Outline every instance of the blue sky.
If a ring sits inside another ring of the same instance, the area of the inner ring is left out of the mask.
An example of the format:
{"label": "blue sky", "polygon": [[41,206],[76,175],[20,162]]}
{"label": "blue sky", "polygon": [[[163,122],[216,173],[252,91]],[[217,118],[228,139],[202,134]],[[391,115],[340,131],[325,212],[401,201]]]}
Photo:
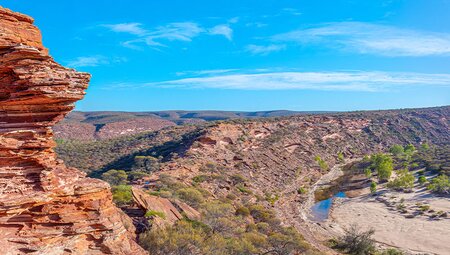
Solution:
{"label": "blue sky", "polygon": [[57,62],[92,74],[92,81],[85,99],[77,103],[77,109],[85,111],[104,110],[141,111],[181,109],[186,110],[243,110],[248,111],[281,109],[296,110],[362,110],[437,106],[450,104],[450,7],[450,0],[321,0],[290,1],[284,0],[191,0],[169,0],[137,1],[113,0],[41,1],[3,0],[1,6],[33,16],[43,35],[44,42]]}

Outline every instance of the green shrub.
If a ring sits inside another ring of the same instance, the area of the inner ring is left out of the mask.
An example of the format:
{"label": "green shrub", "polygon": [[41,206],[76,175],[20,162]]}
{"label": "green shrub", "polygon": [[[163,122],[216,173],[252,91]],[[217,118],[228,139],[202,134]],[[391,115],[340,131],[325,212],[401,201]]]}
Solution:
{"label": "green shrub", "polygon": [[297,191],[298,194],[305,194],[309,191],[304,187],[300,187]]}
{"label": "green shrub", "polygon": [[401,251],[397,249],[393,248],[389,248],[389,249],[384,250],[380,253],[378,254],[381,255],[403,255],[405,254]]}
{"label": "green shrub", "polygon": [[238,208],[237,207],[235,214],[235,215],[239,216],[243,216],[245,217],[250,215],[250,211],[247,207],[243,206],[242,206]]}
{"label": "green shrub", "polygon": [[428,205],[420,205],[419,208],[420,211],[424,212],[430,210],[431,207]]}
{"label": "green shrub", "polygon": [[425,176],[421,175],[418,177],[418,180],[419,184],[423,185],[424,184],[428,181],[427,180]]}
{"label": "green shrub", "polygon": [[113,201],[119,206],[123,206],[129,204],[133,201],[131,189],[131,186],[127,185],[120,185],[116,186],[113,186],[112,189],[113,197]]}
{"label": "green shrub", "polygon": [[398,171],[397,176],[394,180],[390,181],[387,186],[390,188],[399,190],[412,189],[414,186],[414,182],[415,178],[413,174],[408,171],[407,169],[403,169]]}
{"label": "green shrub", "polygon": [[404,153],[404,149],[403,146],[396,144],[391,147],[389,151],[395,156],[399,156],[403,154]]}
{"label": "green shrub", "polygon": [[448,176],[446,175],[441,175],[432,179],[430,184],[428,185],[428,189],[435,193],[446,194],[450,193],[450,181]]}
{"label": "green shrub", "polygon": [[230,177],[230,178],[233,184],[234,185],[241,184],[245,183],[246,179],[241,175],[239,174],[235,174]]}
{"label": "green shrub", "polygon": [[248,194],[252,194],[252,192],[241,184],[237,185],[236,187],[240,192]]}
{"label": "green shrub", "polygon": [[410,144],[409,143],[406,147],[405,145],[405,150],[404,148],[405,153],[410,154],[412,154],[416,149],[414,145]]}
{"label": "green shrub", "polygon": [[323,170],[328,170],[328,168],[329,168],[327,163],[322,159],[321,158],[320,156],[316,156],[315,159],[315,160],[319,165],[319,167]]}
{"label": "green shrub", "polygon": [[371,182],[370,186],[370,190],[372,194],[376,193],[377,189],[377,184],[375,182]]}
{"label": "green shrub", "polygon": [[372,176],[372,172],[370,168],[366,168],[364,171],[364,173],[367,178],[371,178]]}
{"label": "green shrub", "polygon": [[345,160],[344,155],[342,152],[339,152],[338,155],[338,160],[340,163],[344,163]]}
{"label": "green shrub", "polygon": [[198,175],[194,177],[193,177],[192,181],[195,183],[201,183],[207,180],[207,176],[205,175]]}
{"label": "green shrub", "polygon": [[154,157],[150,156],[135,156],[134,158],[134,162],[133,169],[134,169],[146,172],[146,173],[150,173],[158,171],[160,168],[160,164],[158,159]]}
{"label": "green shrub", "polygon": [[279,196],[278,194],[266,194],[266,201],[268,201],[272,206],[274,205],[277,200],[278,202]]}
{"label": "green shrub", "polygon": [[166,216],[164,212],[154,211],[155,210],[150,210],[145,213],[145,217],[149,217],[151,218],[155,217],[159,217],[163,219],[166,219]]}
{"label": "green shrub", "polygon": [[176,195],[181,199],[189,204],[193,206],[197,206],[202,203],[203,203],[204,199],[204,197],[202,193],[198,190],[194,188],[188,187],[184,188],[183,188],[176,191]]}
{"label": "green shrub", "polygon": [[422,150],[427,151],[431,148],[430,147],[428,143],[423,143],[421,146]]}
{"label": "green shrub", "polygon": [[356,255],[372,255],[375,251],[374,241],[372,238],[373,234],[375,233],[373,229],[366,231],[361,231],[355,226],[351,226],[350,229],[345,230],[345,235],[338,239],[334,247],[343,251],[349,254]]}
{"label": "green shrub", "polygon": [[110,170],[102,174],[102,179],[107,182],[112,186],[123,185],[127,184],[128,175],[127,174],[124,170],[116,170],[112,169],[114,170]]}

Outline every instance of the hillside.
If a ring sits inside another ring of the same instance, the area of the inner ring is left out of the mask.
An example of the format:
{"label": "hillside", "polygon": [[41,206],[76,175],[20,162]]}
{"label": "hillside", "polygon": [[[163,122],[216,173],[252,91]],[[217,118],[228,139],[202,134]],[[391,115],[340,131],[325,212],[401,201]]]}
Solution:
{"label": "hillside", "polygon": [[106,111],[92,112],[78,112],[76,111],[69,113],[65,119],[54,127],[55,137],[59,139],[73,139],[85,141],[114,138],[122,136],[137,134],[142,132],[159,130],[166,127],[175,125],[198,124],[208,121],[225,120],[229,119],[248,118],[276,117],[300,115],[316,113],[325,113],[323,112],[300,112],[292,111],[279,110],[275,111],[247,112],[217,111],[167,111],[145,112],[110,112]]}
{"label": "hillside", "polygon": [[[264,119],[244,119],[209,122],[203,125],[170,127],[159,131],[107,140],[84,143],[62,140],[57,149],[60,157],[70,165],[84,170],[97,177],[111,169],[119,169],[127,171],[129,180],[146,176],[155,183],[148,188],[157,194],[164,191],[165,197],[180,197],[177,190],[181,187],[195,187],[205,191],[207,201],[226,200],[234,207],[256,203],[275,212],[282,225],[295,227],[313,247],[326,252],[331,252],[304,221],[301,204],[307,203],[308,198],[302,190],[312,189],[319,180],[342,162],[348,163],[374,153],[385,152],[394,144],[412,144],[417,147],[426,143],[439,148],[449,144],[450,133],[449,126],[450,107],[434,108],[296,116]],[[199,210],[205,210],[197,205],[192,205]],[[167,178],[171,179],[168,185]]]}

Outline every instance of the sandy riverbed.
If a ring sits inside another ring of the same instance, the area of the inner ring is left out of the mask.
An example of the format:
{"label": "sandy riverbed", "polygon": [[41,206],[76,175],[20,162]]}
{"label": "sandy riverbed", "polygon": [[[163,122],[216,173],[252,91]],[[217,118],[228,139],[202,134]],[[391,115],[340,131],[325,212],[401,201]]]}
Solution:
{"label": "sandy riverbed", "polygon": [[[386,192],[377,198],[370,195],[364,195],[350,199],[340,199],[332,209],[330,218],[327,223],[335,234],[343,233],[343,229],[355,224],[364,229],[368,229],[372,228],[376,231],[374,237],[377,242],[402,249],[413,254],[450,254],[450,218],[448,215],[450,212],[450,199],[442,197],[435,197],[423,192],[408,193]],[[447,216],[438,217],[434,216],[439,211],[447,212]],[[423,205],[428,205],[431,209],[425,212],[419,209]],[[399,204],[403,205],[404,209],[399,210]]]}

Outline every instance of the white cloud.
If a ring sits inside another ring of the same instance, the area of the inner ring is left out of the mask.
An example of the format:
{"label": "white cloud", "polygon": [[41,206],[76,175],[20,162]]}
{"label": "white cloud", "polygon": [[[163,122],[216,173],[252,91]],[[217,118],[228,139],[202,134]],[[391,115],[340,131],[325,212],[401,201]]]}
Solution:
{"label": "white cloud", "polygon": [[223,75],[187,78],[166,81],[141,84],[138,86],[152,86],[170,88],[176,87],[187,88],[203,88],[226,89],[255,90],[319,90],[342,91],[365,91],[369,92],[386,90],[403,86],[441,86],[450,87],[450,74],[397,73],[393,72],[357,71],[350,72],[277,72],[255,73],[246,73]]}
{"label": "white cloud", "polygon": [[179,76],[188,76],[186,75],[193,76],[210,75],[219,74],[228,73],[239,70],[237,69],[215,69],[211,70],[207,70],[193,71],[189,71],[177,72],[176,75]]}
{"label": "white cloud", "polygon": [[289,14],[296,16],[302,15],[302,13],[298,10],[294,8],[283,8],[282,11]]}
{"label": "white cloud", "polygon": [[227,39],[231,41],[232,39],[233,31],[230,27],[230,26],[226,24],[221,24],[223,25],[218,25],[214,27],[209,30],[210,34],[215,35],[222,35],[227,38]]}
{"label": "white cloud", "polygon": [[359,22],[339,22],[325,24],[312,28],[296,30],[291,32],[273,36],[272,39],[276,41],[293,42],[301,44],[322,44],[331,47],[337,47],[343,50],[365,54],[375,54],[389,56],[427,56],[450,55],[450,33],[437,33],[397,28],[397,27],[367,23]]}
{"label": "white cloud", "polygon": [[233,24],[238,23],[240,18],[238,17],[234,17],[230,19],[229,18],[228,23]]}
{"label": "white cloud", "polygon": [[270,53],[280,51],[285,49],[286,47],[287,46],[283,45],[272,44],[264,46],[260,45],[252,45],[254,44],[246,46],[246,51],[250,52],[255,55],[267,55]]}
{"label": "white cloud", "polygon": [[98,55],[96,56],[88,56],[78,57],[74,59],[67,62],[68,66],[73,68],[86,67],[96,67],[102,65],[106,65],[116,63],[120,63],[125,62],[128,60],[126,58],[120,57],[109,58],[102,56]]}
{"label": "white cloud", "polygon": [[[124,23],[118,24],[100,25],[103,27],[109,28],[111,31],[116,32],[128,33],[136,36],[135,38],[127,41],[121,42],[121,45],[133,49],[141,49],[140,45],[146,45],[158,50],[158,48],[164,47],[168,47],[167,43],[172,41],[191,42],[194,38],[203,34],[218,35],[222,35],[231,41],[232,37],[233,31],[228,24],[223,24],[215,26],[210,29],[206,29],[197,23],[193,22],[174,22],[149,30],[142,28],[142,24],[138,23]],[[237,22],[239,18],[233,18],[228,21],[231,23]]]}
{"label": "white cloud", "polygon": [[122,23],[118,24],[111,24],[101,25],[108,28],[115,32],[119,32],[128,33],[135,35],[143,35],[147,33],[147,32],[145,29],[141,28],[142,24],[138,23]]}
{"label": "white cloud", "polygon": [[246,27],[252,27],[261,28],[267,26],[267,24],[266,23],[258,22],[248,22],[250,23],[246,23]]}

